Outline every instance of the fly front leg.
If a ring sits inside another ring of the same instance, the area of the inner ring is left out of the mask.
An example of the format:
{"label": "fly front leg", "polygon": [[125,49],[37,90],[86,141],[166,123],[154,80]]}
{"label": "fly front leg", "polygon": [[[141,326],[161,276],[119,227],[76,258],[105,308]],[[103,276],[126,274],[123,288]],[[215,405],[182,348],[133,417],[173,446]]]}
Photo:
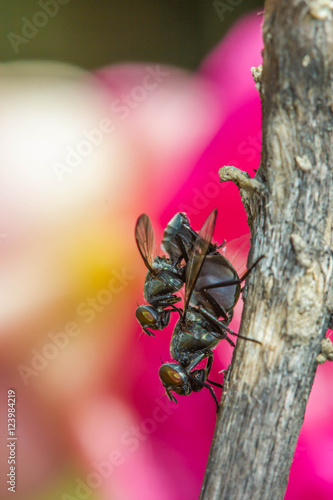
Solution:
{"label": "fly front leg", "polygon": [[192,371],[199,363],[207,357],[212,356],[212,351],[208,350],[203,352],[202,352],[197,356],[193,359],[186,369],[186,370],[188,373]]}
{"label": "fly front leg", "polygon": [[176,303],[180,301],[181,301],[181,297],[179,297],[173,294],[169,293],[162,296],[155,297],[151,299],[150,299],[149,303],[152,305],[157,306],[164,304],[163,303],[168,305]]}
{"label": "fly front leg", "polygon": [[148,329],[148,328],[142,326],[143,331],[149,336],[151,336],[155,337],[155,334],[153,333],[149,330]]}
{"label": "fly front leg", "polygon": [[208,377],[212,367],[213,359],[213,353],[211,353],[208,358],[207,364],[205,369],[206,375],[205,377],[207,381],[208,382],[213,385],[220,388],[223,388],[222,384],[209,380]]}
{"label": "fly front leg", "polygon": [[208,358],[205,370],[206,374],[206,378],[208,377],[212,367],[213,359],[213,353],[211,353],[208,357]]}
{"label": "fly front leg", "polygon": [[[176,312],[182,317],[183,310],[182,309],[177,307],[172,304],[165,303],[161,303],[160,302],[159,307],[167,308],[165,307],[170,307],[170,309],[163,309],[166,311],[170,313],[172,312]],[[169,323],[169,320],[168,321]]]}
{"label": "fly front leg", "polygon": [[[211,369],[213,358],[213,353],[211,350],[206,350],[196,357],[195,357],[187,368],[188,376],[192,383],[192,390],[196,391],[199,389],[195,389],[195,386],[205,387],[209,390],[215,402],[216,406],[216,410],[218,413],[219,405],[216,396],[211,386],[204,381],[208,375]],[[204,358],[208,357],[206,368],[203,370],[193,370]],[[204,373],[204,380],[201,380],[193,375],[194,372],[200,372]],[[213,385],[217,385],[219,387],[223,387],[219,384],[213,382]]]}

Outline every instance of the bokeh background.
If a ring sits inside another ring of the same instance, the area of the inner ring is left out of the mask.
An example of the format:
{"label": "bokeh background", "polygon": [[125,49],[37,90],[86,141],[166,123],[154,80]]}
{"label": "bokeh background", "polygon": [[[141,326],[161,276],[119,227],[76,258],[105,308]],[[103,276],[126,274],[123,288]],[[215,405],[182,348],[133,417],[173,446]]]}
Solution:
{"label": "bokeh background", "polygon": [[[20,500],[130,500],[134,499],[191,500],[198,497],[215,423],[215,404],[207,391],[179,398],[178,406],[168,401],[158,378],[158,367],[168,359],[172,326],[150,339],[143,335],[133,313],[141,301],[145,270],[134,240],[134,224],[139,214],[148,213],[154,226],[157,250],[165,225],[177,211],[186,211],[196,230],[215,206],[219,210],[214,239],[220,243],[226,238],[233,255],[239,244],[231,243],[249,232],[236,187],[218,182],[217,169],[226,164],[238,166],[253,175],[260,161],[261,114],[259,97],[249,69],[261,63],[261,28],[263,2],[231,0],[215,2],[201,0],[91,1],[74,0],[2,1],[0,23],[2,63],[0,67],[0,315],[1,403],[0,422],[1,498],[13,498],[7,488],[7,390],[16,390],[16,498]],[[333,405],[331,396],[332,368],[328,363],[319,367],[291,471],[286,500],[329,499],[333,494]],[[228,366],[233,352],[222,341],[215,351],[212,379],[221,380],[220,371]],[[242,246],[234,265],[240,269],[246,260],[246,247]],[[240,299],[232,326],[237,331],[242,304]]]}

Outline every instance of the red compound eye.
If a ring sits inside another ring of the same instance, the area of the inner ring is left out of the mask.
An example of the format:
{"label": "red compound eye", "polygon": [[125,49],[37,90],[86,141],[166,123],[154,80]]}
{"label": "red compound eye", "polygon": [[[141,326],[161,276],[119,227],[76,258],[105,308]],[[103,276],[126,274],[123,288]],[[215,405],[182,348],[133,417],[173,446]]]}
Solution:
{"label": "red compound eye", "polygon": [[145,325],[146,324],[151,324],[155,323],[155,318],[151,312],[144,307],[139,307],[136,311],[136,316],[140,323]]}
{"label": "red compound eye", "polygon": [[142,314],[142,316],[147,320],[145,321],[152,322],[154,321],[154,318],[152,314],[148,311],[144,311]]}
{"label": "red compound eye", "polygon": [[178,372],[176,369],[170,366],[166,365],[162,365],[159,371],[159,375],[161,380],[164,384],[174,386],[178,386],[183,384],[183,378]]}

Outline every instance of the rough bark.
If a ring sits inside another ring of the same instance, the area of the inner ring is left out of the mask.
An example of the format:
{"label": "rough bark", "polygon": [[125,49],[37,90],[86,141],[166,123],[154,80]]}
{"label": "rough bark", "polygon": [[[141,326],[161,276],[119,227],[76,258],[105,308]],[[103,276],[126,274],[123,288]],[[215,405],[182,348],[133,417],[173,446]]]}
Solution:
{"label": "rough bark", "polygon": [[231,180],[237,184],[247,213],[252,239],[249,263],[261,255],[265,256],[248,279],[240,334],[262,341],[262,346],[239,339],[225,380],[221,405],[200,498],[212,500],[283,499],[293,456],[315,374],[322,341],[332,312],[332,250],[331,243],[333,200],[333,7],[331,1],[267,0],[265,4],[263,70],[257,70],[254,75],[262,99],[263,131],[261,164],[254,181],[234,167],[224,167],[220,172],[222,181]]}

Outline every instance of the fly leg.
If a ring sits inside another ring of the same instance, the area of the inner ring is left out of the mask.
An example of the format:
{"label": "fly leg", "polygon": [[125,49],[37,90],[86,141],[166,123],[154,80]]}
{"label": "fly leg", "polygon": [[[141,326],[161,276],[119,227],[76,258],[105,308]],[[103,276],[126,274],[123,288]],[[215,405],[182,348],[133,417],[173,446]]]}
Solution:
{"label": "fly leg", "polygon": [[189,365],[186,370],[188,373],[192,371],[199,363],[207,357],[212,356],[212,351],[208,350],[209,351],[202,352],[195,358],[193,359]]}
{"label": "fly leg", "polygon": [[219,408],[219,404],[218,402],[215,394],[212,387],[208,384],[197,379],[190,374],[188,374],[189,379],[193,382],[200,385],[202,387],[203,387],[207,388],[210,392],[213,398],[216,405],[216,413],[218,413]]}
{"label": "fly leg", "polygon": [[142,326],[143,331],[149,336],[153,336],[154,338],[155,334],[153,333],[145,327]]}
{"label": "fly leg", "polygon": [[243,282],[254,268],[264,256],[263,255],[257,259],[254,263],[240,278],[236,279],[224,280],[226,281],[211,284],[206,286],[199,290],[197,291],[201,292],[204,290],[206,290],[214,288],[220,288],[239,284]]}
{"label": "fly leg", "polygon": [[202,306],[195,307],[195,309],[203,315],[212,325],[216,330],[211,332],[213,336],[214,336],[219,339],[224,339],[233,347],[235,347],[235,345],[231,339],[227,336],[226,332],[236,335],[232,330],[227,327],[223,322],[218,320],[215,316],[210,313]]}
{"label": "fly leg", "polygon": [[226,243],[226,240],[224,240],[221,245],[216,246],[216,250],[220,249],[224,247]]}
{"label": "fly leg", "polygon": [[213,360],[213,356],[211,353],[208,357],[208,358],[205,370],[206,374],[206,380],[207,378],[208,377],[212,367]]}
{"label": "fly leg", "polygon": [[204,382],[202,385],[207,388],[210,392],[215,402],[216,406],[216,413],[218,413],[219,409],[219,404],[217,400],[216,396],[211,386],[208,384]]}
{"label": "fly leg", "polygon": [[205,369],[206,375],[205,377],[207,381],[208,382],[213,385],[220,388],[224,387],[222,385],[222,384],[217,383],[208,379],[209,374],[212,366],[213,360],[213,355],[211,354],[208,358],[207,364]]}
{"label": "fly leg", "polygon": [[[219,405],[215,394],[211,386],[205,382],[195,377],[189,373],[199,363],[208,356],[208,360],[205,371],[205,380],[211,368],[213,357],[213,352],[209,350],[202,353],[195,358],[190,364],[187,369],[189,379],[194,383],[206,388],[209,390],[215,402],[216,406],[216,413],[219,409]],[[208,367],[208,373],[206,372]],[[212,384],[215,385],[216,383]]]}
{"label": "fly leg", "polygon": [[[160,303],[166,302],[168,306],[171,304],[173,304],[180,301],[181,299],[181,297],[179,297],[173,294],[169,293],[164,295],[152,298],[149,302],[150,304],[159,307],[157,306],[161,305]],[[170,300],[171,298],[171,302]]]}
{"label": "fly leg", "polygon": [[214,297],[213,297],[208,293],[206,289],[205,289],[201,291],[202,294],[209,303],[211,306],[217,318],[222,317],[229,324],[232,318],[229,318],[227,312],[222,305],[221,305],[216,301]]}
{"label": "fly leg", "polygon": [[221,339],[226,339],[229,343],[230,345],[235,346],[235,345],[227,336],[225,332],[227,332],[233,335],[243,339],[252,341],[261,345],[261,342],[257,340],[247,337],[245,337],[233,331],[229,328],[221,321],[217,319],[205,309],[201,306],[195,308],[214,325],[219,329],[220,333],[214,332],[210,332],[214,335]]}
{"label": "fly leg", "polygon": [[181,318],[183,313],[182,309],[177,307],[172,304],[165,303],[161,303],[158,305],[164,308],[169,307],[171,308],[169,309],[165,309],[165,311],[174,312],[178,312]]}

